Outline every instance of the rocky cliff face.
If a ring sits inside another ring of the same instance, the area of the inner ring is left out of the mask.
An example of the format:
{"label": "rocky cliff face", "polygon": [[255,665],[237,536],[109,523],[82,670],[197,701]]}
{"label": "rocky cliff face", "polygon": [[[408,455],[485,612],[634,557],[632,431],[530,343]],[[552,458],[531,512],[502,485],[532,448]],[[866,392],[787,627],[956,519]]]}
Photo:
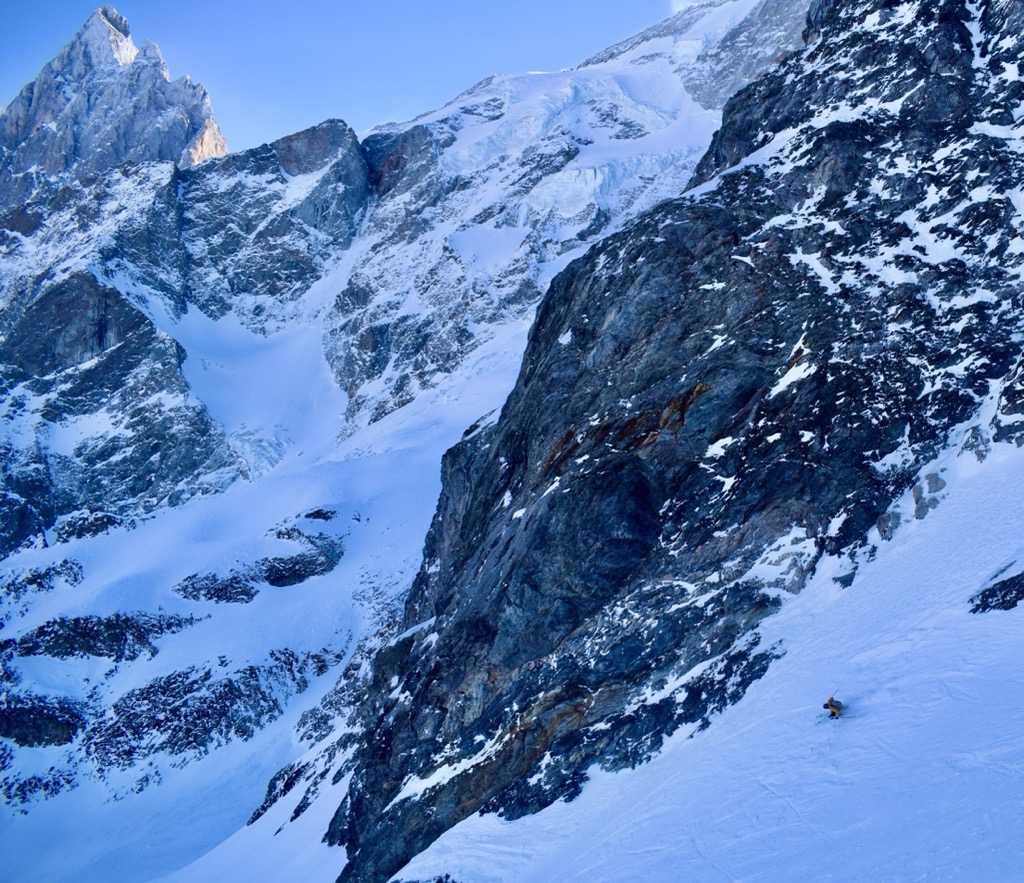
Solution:
{"label": "rocky cliff face", "polygon": [[148,511],[228,484],[241,470],[220,429],[191,394],[180,370],[186,353],[148,311],[145,296],[118,279],[123,272],[137,285],[150,284],[174,314],[186,307],[182,282],[188,260],[177,247],[179,214],[175,165],[139,166],[165,160],[183,168],[226,152],[204,88],[186,79],[171,81],[159,51],[152,43],[136,49],[126,20],[106,5],[95,12],[68,45],[0,115],[0,273],[3,310],[0,345],[7,430],[1,445],[4,468],[0,546],[4,553],[42,543],[48,529],[64,538],[94,533]]}
{"label": "rocky cliff face", "polygon": [[[195,393],[181,326],[223,315],[231,304],[240,318],[266,325],[262,304],[285,306],[322,271],[322,254],[352,236],[366,195],[367,171],[359,145],[344,124],[329,123],[262,148],[185,170],[168,163],[120,167],[88,182],[66,184],[49,202],[33,202],[34,228],[24,234],[8,229],[3,237],[4,324],[0,345],[5,423],[2,451],[2,551],[7,556],[1,617],[7,627],[0,645],[6,692],[1,735],[10,741],[14,768],[2,781],[9,804],[25,808],[96,777],[119,797],[161,782],[161,770],[194,761],[231,742],[248,739],[282,715],[290,700],[343,661],[352,636],[342,620],[298,639],[265,633],[252,647],[253,624],[233,637],[207,620],[259,620],[262,614],[217,610],[247,605],[263,591],[295,590],[333,571],[342,557],[345,525],[331,510],[276,508],[254,530],[265,537],[209,562],[192,557],[173,535],[147,539],[142,526],[167,509],[257,478],[281,459],[280,448],[243,426],[225,425]],[[94,592],[122,593],[88,544],[118,536],[132,589],[118,601],[97,600]],[[80,686],[56,694],[35,682],[41,662],[67,673]],[[22,749],[43,745],[51,753],[42,763]],[[170,637],[179,645],[154,664],[153,658]],[[84,615],[75,598],[83,591],[94,599]],[[174,564],[157,566],[161,576],[144,575],[160,558]],[[201,363],[196,372],[223,370]]]}
{"label": "rocky cliff face", "polygon": [[[241,645],[219,626],[202,639],[214,609],[222,619],[260,618],[237,612],[266,591],[299,590],[336,568],[347,523],[326,507],[275,508],[255,526],[256,545],[205,561],[152,523],[158,514],[258,477],[280,460],[280,444],[245,426],[225,422],[196,391],[196,379],[225,369],[204,358],[203,342],[216,320],[229,312],[265,331],[267,302],[277,318],[322,273],[326,261],[350,242],[368,199],[368,167],[351,129],[334,121],[217,163],[224,151],[204,90],[187,80],[170,82],[156,46],[135,50],[123,18],[104,6],[3,115],[2,195],[8,207],[0,213],[0,393],[5,421],[0,447],[0,553],[5,557],[0,615],[4,702],[0,722],[5,742],[2,793],[18,811],[97,778],[119,797],[159,782],[164,770],[204,757],[217,747],[252,736],[282,714],[290,700],[343,660],[352,635],[342,621],[303,641],[272,635]],[[134,575],[104,576],[105,562],[116,559]],[[93,550],[110,539],[125,544],[113,553]],[[62,671],[63,690],[39,671]],[[179,646],[152,663],[168,638]],[[219,378],[206,384],[231,401]]]}
{"label": "rocky cliff face", "polygon": [[[657,207],[621,233],[605,239],[555,279],[539,308],[517,384],[496,423],[475,428],[444,460],[444,489],[398,639],[379,653],[355,720],[361,729],[347,764],[336,759],[336,782],[352,776],[326,838],[348,850],[342,880],[386,880],[445,829],[478,810],[515,818],[576,794],[593,763],[613,770],[643,761],[677,728],[702,729],[785,649],[760,645],[757,628],[827,558],[841,586],[853,584],[859,564],[907,518],[924,518],[938,503],[944,480],[928,463],[955,438],[983,457],[993,439],[1021,442],[1019,393],[1024,241],[1021,237],[1021,7],[1010,2],[830,0],[810,9],[807,49],[735,96],[686,196]],[[909,509],[894,502],[911,489]]]}
{"label": "rocky cliff face", "polygon": [[[256,468],[193,393],[182,372],[187,353],[174,326],[190,308],[215,319],[233,308],[240,319],[265,328],[268,302],[276,317],[323,272],[324,257],[350,241],[367,197],[368,171],[355,136],[343,123],[328,123],[270,145],[184,171],[168,164],[121,168],[85,183],[68,185],[47,202],[13,210],[8,216],[32,220],[23,233],[13,221],[0,235],[6,300],[1,348],[9,431],[5,447],[4,487],[9,528],[1,542],[6,551],[43,542],[48,530],[65,531],[63,519],[87,520],[100,511],[119,519],[179,504],[197,494],[220,490]],[[40,335],[39,328],[54,328],[53,336]]]}
{"label": "rocky cliff face", "polygon": [[296,302],[324,272],[326,266],[350,245],[367,210],[371,189],[371,169],[352,130],[340,121],[328,121],[313,128],[245,152],[232,155],[181,174],[179,195],[181,218],[180,242],[187,261],[186,300],[205,314],[217,318],[231,312],[247,326],[261,333],[277,331],[290,319],[296,318]]}

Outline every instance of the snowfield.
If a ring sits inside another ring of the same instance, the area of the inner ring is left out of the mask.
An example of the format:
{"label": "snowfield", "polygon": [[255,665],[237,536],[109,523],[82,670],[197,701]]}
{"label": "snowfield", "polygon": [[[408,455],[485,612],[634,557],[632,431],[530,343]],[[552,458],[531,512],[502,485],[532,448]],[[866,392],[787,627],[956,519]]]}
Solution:
{"label": "snowfield", "polygon": [[[84,698],[95,684],[113,698],[188,666],[230,664],[229,672],[265,659],[269,650],[330,647],[347,660],[359,637],[376,630],[415,574],[440,487],[440,457],[475,419],[505,397],[516,373],[528,326],[510,324],[447,382],[333,448],[329,455],[300,443],[335,438],[339,414],[332,408],[306,408],[296,420],[309,434],[297,435],[276,467],[257,482],[237,483],[222,494],[199,498],[144,522],[131,532],[119,531],[19,557],[19,564],[41,565],[69,554],[81,562],[87,575],[72,603],[58,591],[36,602],[17,624],[26,631],[58,615],[143,610],[202,616],[193,604],[166,589],[196,571],[225,573],[230,564],[273,553],[280,542],[271,535],[283,513],[298,514],[320,506],[333,510],[346,552],[333,572],[286,588],[262,587],[252,603],[206,605],[213,617],[158,641],[158,654],[110,670],[109,660],[27,658],[18,667],[40,689]],[[295,732],[301,712],[315,706],[336,681],[341,668],[334,666],[294,700],[282,694],[283,715],[248,741],[231,741],[197,760],[158,754],[148,763],[81,779],[76,789],[32,806],[27,814],[11,812],[0,826],[6,872],[13,879],[101,881],[151,879],[181,867],[240,829],[239,839],[268,836],[267,825],[244,827],[275,772],[308,750]],[[269,339],[250,335],[225,318],[220,332],[236,342],[218,351],[222,362],[208,370],[225,371],[224,364],[266,364],[267,404],[281,403],[274,391],[290,386],[299,402],[337,388],[304,369],[322,354],[303,334],[285,332]],[[315,854],[332,809],[327,798],[303,817],[303,823],[323,824],[315,835],[301,825],[264,845],[272,852],[287,841],[289,856],[303,836]],[[21,749],[36,762],[18,771],[37,775],[65,762],[66,747]],[[259,420],[249,398],[225,399],[219,418]],[[329,849],[325,867],[333,880],[339,855]],[[274,419],[273,409],[263,408],[264,426]],[[147,771],[147,788],[135,783]],[[51,849],[58,830],[60,850]]]}

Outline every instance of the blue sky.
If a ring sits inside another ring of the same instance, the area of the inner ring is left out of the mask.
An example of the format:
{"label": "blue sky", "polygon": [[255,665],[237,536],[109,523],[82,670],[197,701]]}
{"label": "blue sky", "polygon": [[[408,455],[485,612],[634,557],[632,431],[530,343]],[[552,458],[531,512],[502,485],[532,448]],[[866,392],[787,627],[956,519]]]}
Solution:
{"label": "blue sky", "polygon": [[[341,117],[361,133],[379,122],[408,119],[442,104],[490,73],[559,69],[574,66],[593,53],[664,18],[689,0],[393,0],[389,3],[348,0],[252,0],[244,4],[222,0],[123,0],[111,4],[128,19],[136,45],[149,40],[160,46],[173,78],[188,74],[208,87],[216,117],[233,151],[247,148],[313,125],[329,117]],[[68,0],[32,0],[5,4],[0,31],[0,105],[6,105],[66,43],[100,3]]]}

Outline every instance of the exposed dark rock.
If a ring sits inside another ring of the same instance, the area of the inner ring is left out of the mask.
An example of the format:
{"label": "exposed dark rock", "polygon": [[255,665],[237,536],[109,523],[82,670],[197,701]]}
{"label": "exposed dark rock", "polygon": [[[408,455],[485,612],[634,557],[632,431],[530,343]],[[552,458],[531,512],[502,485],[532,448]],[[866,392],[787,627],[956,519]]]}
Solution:
{"label": "exposed dark rock", "polygon": [[135,519],[125,518],[105,512],[92,512],[88,513],[74,513],[59,520],[56,528],[55,535],[57,542],[67,542],[71,540],[107,533],[110,529],[123,528],[133,529],[136,525]]}
{"label": "exposed dark rock", "polygon": [[71,559],[65,559],[55,564],[42,568],[14,572],[7,576],[0,585],[0,597],[15,600],[30,592],[49,592],[60,586],[73,587],[82,581],[84,573],[81,563]]}
{"label": "exposed dark rock", "polygon": [[297,784],[303,781],[305,776],[309,769],[309,765],[299,762],[287,765],[275,775],[267,785],[267,794],[262,804],[254,812],[246,824],[251,825],[265,814],[268,809],[291,792]]}
{"label": "exposed dark rock", "polygon": [[48,745],[63,745],[73,741],[86,722],[85,714],[78,704],[66,699],[58,699],[29,695],[14,695],[6,694],[0,707],[0,737],[8,739],[20,746],[30,747]]}
{"label": "exposed dark rock", "polygon": [[[50,517],[49,507],[41,500],[38,505],[32,505],[18,493],[0,490],[0,557],[5,557],[12,552],[21,548],[30,548],[42,543],[48,521]],[[6,452],[6,447],[0,447],[0,461]]]}
{"label": "exposed dark rock", "polygon": [[285,587],[299,584],[313,577],[329,573],[337,565],[338,559],[318,550],[293,556],[262,559],[255,564],[251,572],[254,577],[275,587]]}
{"label": "exposed dark rock", "polygon": [[[353,130],[341,120],[331,119],[312,127],[274,141],[271,145],[281,169],[287,174],[293,176],[306,175],[322,170],[339,156],[348,157],[358,165],[360,154],[358,146],[353,144]],[[351,201],[349,207],[353,215],[362,206],[363,193],[341,194],[343,204],[346,197]]]}
{"label": "exposed dark rock", "polygon": [[321,508],[317,508],[305,513],[304,517],[309,520],[330,521],[334,519],[337,514],[335,510]]}
{"label": "exposed dark rock", "polygon": [[[214,574],[193,574],[175,586],[172,591],[191,600],[202,600],[223,603],[248,603],[257,595],[259,582],[280,588],[299,584],[311,578],[331,572],[342,558],[345,550],[341,539],[327,534],[308,534],[295,527],[278,529],[277,535],[280,539],[293,540],[307,546],[309,550],[292,555],[262,558],[246,568],[231,571],[225,578]],[[305,517],[311,520],[329,520],[335,516],[325,510],[316,510]]]}
{"label": "exposed dark rock", "polygon": [[135,659],[144,653],[152,657],[158,652],[153,640],[165,634],[173,634],[193,625],[196,620],[190,617],[152,615],[143,613],[127,614],[118,613],[108,617],[88,616],[55,619],[40,626],[17,640],[13,651],[19,656],[45,655],[56,658],[79,656],[105,657],[117,662]]}
{"label": "exposed dark rock", "polygon": [[4,777],[0,782],[0,790],[7,805],[11,807],[20,807],[19,812],[26,812],[24,806],[37,799],[45,799],[76,787],[78,783],[72,770],[50,768],[45,775],[37,774],[22,778],[16,776]]}
{"label": "exposed dark rock", "polygon": [[[737,647],[714,663],[701,675],[688,682],[680,694],[666,696],[656,701],[638,703],[618,716],[596,720],[591,724],[581,721],[562,735],[544,743],[540,755],[528,748],[527,755],[533,761],[543,757],[559,758],[556,762],[545,763],[539,772],[528,776],[524,773],[482,806],[482,812],[494,812],[510,820],[538,812],[558,800],[571,800],[579,794],[587,778],[586,769],[595,763],[607,770],[631,768],[645,762],[660,749],[664,741],[685,724],[696,724],[698,731],[710,726],[711,717],[742,697],[750,683],[763,675],[771,661],[780,654],[770,652],[753,652],[759,643],[755,636],[748,645]],[[612,706],[616,697],[591,694],[578,697],[599,707],[602,699]],[[544,716],[529,722],[529,727],[546,727]],[[652,686],[656,689],[665,685],[656,681]]]}
{"label": "exposed dark rock", "polygon": [[971,613],[982,613],[994,610],[1011,610],[1024,600],[1024,574],[1018,574],[998,581],[975,595],[971,597]]}
{"label": "exposed dark rock", "polygon": [[29,206],[17,206],[0,216],[0,230],[12,232],[27,236],[35,232],[42,225],[44,217],[39,211],[33,211]]}
{"label": "exposed dark rock", "polygon": [[[295,298],[323,273],[325,259],[350,244],[370,196],[370,171],[353,130],[340,121],[328,121],[306,131],[182,172],[177,197],[181,220],[177,238],[187,257],[185,284],[190,300],[211,316],[219,316],[231,309],[253,328],[262,329],[279,321],[280,306]],[[288,200],[288,183],[297,176],[316,177],[301,199]]]}
{"label": "exposed dark rock", "polygon": [[[1023,358],[1003,382],[997,411],[992,420],[992,439],[996,442],[1012,442],[1019,447],[1024,444],[1024,360]],[[986,447],[983,442],[978,441],[973,446],[981,457],[985,454]]]}
{"label": "exposed dark rock", "polygon": [[[344,543],[340,537],[325,533],[308,533],[296,526],[279,528],[276,535],[280,538],[298,542],[306,546],[311,551],[298,555],[263,560],[255,565],[253,572],[272,585],[292,585],[305,580],[313,576],[322,575],[333,570],[344,555]],[[316,517],[310,520],[321,520]]]}
{"label": "exposed dark rock", "polygon": [[372,134],[365,139],[363,147],[370,170],[370,180],[378,196],[383,197],[395,191],[395,196],[407,192],[430,176],[438,156],[445,145],[425,126],[414,126],[400,132]]}
{"label": "exposed dark rock", "polygon": [[[57,525],[56,538],[62,541],[103,532],[157,506],[178,504],[195,494],[217,489],[239,473],[239,464],[204,407],[191,398],[181,370],[184,352],[118,291],[100,283],[89,273],[78,273],[55,285],[48,286],[17,309],[7,308],[0,340],[0,359],[14,388],[27,387],[43,401],[38,410],[22,418],[33,436],[45,436],[50,427],[98,415],[115,430],[84,436],[69,455],[36,444],[28,448],[0,447],[1,485],[9,498],[22,501],[23,510],[10,534],[0,537],[0,549],[8,550],[32,540],[43,541],[42,532]],[[39,327],[61,328],[59,334],[39,334]],[[35,537],[25,535],[32,528],[39,532]]]}
{"label": "exposed dark rock", "polygon": [[[47,289],[25,307],[21,314],[6,332],[2,354],[4,363],[18,369],[27,377],[41,377],[76,367],[117,346],[133,334],[137,334],[149,324],[144,316],[127,302],[117,290],[99,284],[90,274],[80,274]],[[40,335],[37,331],[41,328],[60,328],[60,332],[53,335]],[[12,318],[8,313],[5,318],[9,323]]]}
{"label": "exposed dark rock", "polygon": [[172,591],[190,600],[197,601],[201,600],[219,603],[249,603],[259,592],[244,575],[233,571],[229,576],[221,578],[214,574],[192,575],[173,587]]}
{"label": "exposed dark rock", "polygon": [[90,722],[84,734],[85,748],[89,755],[105,767],[128,768],[148,756],[162,752],[175,757],[200,757],[231,741],[250,739],[255,733],[280,716],[288,697],[306,691],[311,676],[320,676],[344,658],[344,651],[326,650],[300,655],[290,650],[271,651],[266,665],[247,665],[220,677],[212,669],[192,667],[154,680],[145,686],[129,691],[114,702],[107,714]]}
{"label": "exposed dark rock", "polygon": [[146,686],[130,691],[115,702],[107,718],[94,722],[85,735],[91,754],[106,766],[125,768],[141,757],[161,750],[172,755],[204,755],[212,748],[234,739],[248,739],[269,720],[281,715],[282,707],[269,684],[264,683],[259,669],[250,665],[227,678],[215,678],[213,671],[192,668],[157,679]]}

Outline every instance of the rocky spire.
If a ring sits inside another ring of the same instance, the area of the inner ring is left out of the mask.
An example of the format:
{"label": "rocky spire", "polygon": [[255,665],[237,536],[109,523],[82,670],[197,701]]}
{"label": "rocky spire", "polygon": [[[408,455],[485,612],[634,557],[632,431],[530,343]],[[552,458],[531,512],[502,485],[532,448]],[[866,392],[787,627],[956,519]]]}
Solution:
{"label": "rocky spire", "polygon": [[81,178],[125,161],[173,161],[183,166],[227,153],[225,141],[212,118],[212,109],[205,88],[186,77],[172,81],[159,49],[149,42],[140,48],[132,42],[128,22],[107,4],[96,10],[69,43],[11,103],[0,116],[0,206],[26,199],[50,179],[67,175]]}
{"label": "rocky spire", "polygon": [[109,65],[130,65],[139,53],[131,38],[127,21],[110,6],[105,5],[94,12],[72,40],[50,65],[54,69],[63,71],[78,78],[87,76],[97,68]]}

